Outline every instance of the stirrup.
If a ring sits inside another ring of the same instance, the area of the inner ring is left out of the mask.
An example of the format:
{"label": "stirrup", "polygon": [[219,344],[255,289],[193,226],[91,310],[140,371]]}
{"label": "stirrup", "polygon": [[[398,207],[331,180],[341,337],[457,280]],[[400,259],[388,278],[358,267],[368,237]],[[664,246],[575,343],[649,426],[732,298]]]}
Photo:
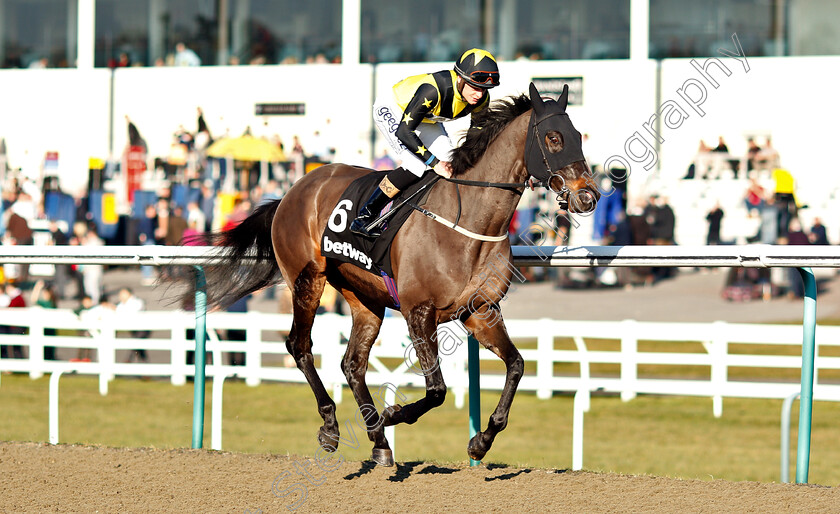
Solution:
{"label": "stirrup", "polygon": [[378,238],[381,234],[381,230],[379,230],[379,225],[371,227],[369,226],[376,220],[374,215],[367,216],[365,214],[354,219],[350,226],[350,230],[351,232],[360,236],[373,239]]}
{"label": "stirrup", "polygon": [[376,238],[380,236],[382,232],[378,225],[371,226],[378,218],[380,212],[391,199],[380,189],[377,187],[373,192],[359,211],[359,215],[354,219],[350,226],[350,231],[355,234],[369,238]]}

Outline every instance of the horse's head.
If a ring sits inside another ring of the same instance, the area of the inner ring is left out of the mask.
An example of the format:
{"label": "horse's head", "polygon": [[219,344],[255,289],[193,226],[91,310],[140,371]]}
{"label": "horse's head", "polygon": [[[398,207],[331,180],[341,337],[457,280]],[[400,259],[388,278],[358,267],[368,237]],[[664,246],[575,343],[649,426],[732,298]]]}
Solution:
{"label": "horse's head", "polygon": [[582,151],[582,135],[575,129],[566,111],[568,100],[568,85],[564,85],[563,91],[558,100],[543,100],[532,82],[529,91],[533,109],[530,119],[525,148],[525,162],[528,173],[558,195],[557,198],[563,208],[576,213],[585,213],[593,211],[600,196]]}

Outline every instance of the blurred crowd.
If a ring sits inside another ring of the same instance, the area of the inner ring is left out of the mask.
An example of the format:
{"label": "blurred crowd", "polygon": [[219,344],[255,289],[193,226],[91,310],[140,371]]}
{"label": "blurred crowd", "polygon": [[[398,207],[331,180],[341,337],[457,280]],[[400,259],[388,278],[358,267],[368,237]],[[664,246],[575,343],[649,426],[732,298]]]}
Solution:
{"label": "blurred crowd", "polygon": [[774,148],[770,136],[765,137],[763,147],[758,144],[755,137],[748,137],[746,153],[742,155],[730,152],[729,147],[723,136],[719,136],[717,145],[713,148],[701,140],[695,158],[689,166],[684,179],[718,179],[728,173],[734,178],[741,176],[746,176],[752,172],[769,172],[780,167],[781,162],[778,151]]}
{"label": "blurred crowd", "polygon": [[[553,196],[544,192],[525,190],[510,229],[512,244],[533,245],[665,245],[680,244],[675,230],[679,223],[678,214],[702,216],[706,228],[705,245],[759,244],[784,245],[831,245],[826,227],[820,216],[806,216],[808,207],[797,200],[795,179],[791,172],[781,167],[781,160],[768,135],[760,147],[755,137],[746,138],[747,152],[743,155],[731,153],[724,138],[720,136],[717,147],[710,147],[701,141],[700,149],[684,179],[705,179],[704,183],[683,182],[683,199],[695,203],[700,195],[717,200],[705,212],[694,208],[676,209],[667,195],[653,192],[642,198],[629,198],[619,170],[610,170],[616,181],[606,177],[596,160],[589,163],[602,190],[615,192],[602,195],[592,216],[571,215],[558,208]],[[650,286],[679,272],[679,268],[635,267],[601,268],[526,268],[519,270],[532,281],[551,281],[560,288],[623,287]],[[796,270],[778,269],[771,278],[769,271],[733,269],[726,274],[722,295],[729,300],[770,299],[783,294],[796,299],[803,296],[802,280]],[[734,186],[745,188],[742,196],[734,203],[728,189]],[[723,228],[725,218],[727,225],[743,236],[726,238]],[[584,135],[584,152],[589,156],[586,150],[588,135]],[[664,183],[667,188],[681,185]],[[696,226],[695,220],[688,220],[689,225]]]}
{"label": "blurred crowd", "polygon": [[[304,167],[324,157],[305,153],[298,136],[294,136],[292,147],[287,151],[278,135],[263,143],[277,149],[279,157],[266,166],[256,166],[254,162],[223,158],[213,159],[206,154],[215,140],[199,108],[196,128],[193,132],[180,125],[173,133],[169,155],[149,158],[145,141],[136,125],[127,117],[128,144],[122,161],[90,170],[88,190],[71,195],[62,191],[57,178],[25,172],[2,165],[2,202],[0,206],[0,241],[4,245],[176,245],[186,240],[194,244],[201,240],[195,237],[207,231],[228,229],[243,220],[258,203],[281,197],[297,176],[302,176]],[[33,289],[39,280],[46,281],[42,290],[59,300],[80,300],[88,296],[96,306],[103,297],[103,265],[55,266],[5,264],[0,267],[0,284],[13,286],[23,292]],[[116,205],[118,197],[107,184],[113,180],[127,190],[128,209]],[[155,283],[157,270],[145,266],[142,270],[142,285]]]}
{"label": "blurred crowd", "polygon": [[[167,155],[148,156],[146,143],[138,127],[127,117],[128,144],[120,164],[91,171],[87,192],[71,196],[62,192],[58,183],[43,178],[41,184],[19,170],[8,170],[3,178],[0,233],[4,245],[52,244],[57,245],[158,245],[197,244],[202,233],[234,227],[262,201],[282,197],[294,182],[310,170],[333,159],[335,150],[317,132],[308,139],[308,152],[296,134],[287,147],[279,134],[269,138],[253,138],[248,129],[242,136],[214,135],[199,107],[194,129],[175,127]],[[747,140],[748,153],[736,159],[721,136],[717,147],[710,149],[704,142],[685,179],[704,178],[714,185],[726,170],[736,179],[740,169],[749,182],[738,209],[718,203],[705,214],[707,244],[763,243],[768,244],[829,244],[827,232],[819,217],[803,224],[792,175],[780,167],[779,155],[768,136],[760,147],[753,137]],[[589,244],[602,245],[677,245],[677,212],[667,195],[653,192],[642,198],[628,198],[625,181],[606,178],[596,161],[591,166],[604,191],[615,189],[615,193],[603,196],[584,226],[576,226],[583,217],[571,215],[560,207],[553,195],[543,190],[525,190],[509,229],[512,244],[541,245]],[[0,283],[31,291],[40,278],[47,280],[42,290],[59,299],[88,297],[97,305],[103,297],[103,267],[98,265],[42,267],[6,264],[0,268]],[[564,288],[650,286],[675,274],[674,268],[529,268],[521,271],[533,281],[549,280]],[[220,157],[216,144],[258,139],[271,153],[270,163],[251,158]],[[745,241],[724,240],[722,228],[724,220],[736,217],[753,220],[758,231]],[[129,209],[116,207],[104,183],[118,178],[128,190]],[[802,296],[796,276],[773,290],[762,286],[761,297],[787,292]],[[384,150],[369,165],[376,169],[392,169],[399,164]],[[155,283],[157,268],[143,267],[141,286]],[[727,288],[748,281],[755,286],[759,280],[735,274],[727,283]],[[620,177],[620,170],[612,170],[610,176]]]}
{"label": "blurred crowd", "polygon": [[[241,65],[294,64],[304,63],[310,64],[341,63],[341,58],[338,53],[330,59],[324,52],[307,55],[302,62],[293,56],[287,56],[276,62],[267,52],[250,53],[251,57],[243,61],[238,55],[233,55],[228,58],[227,64],[232,66]],[[174,51],[169,53],[164,57],[156,59],[153,66],[202,66],[202,61],[198,54],[181,41],[175,45]],[[109,60],[108,67],[113,68],[145,65],[142,61],[132,59],[128,52],[121,52],[117,59]]]}
{"label": "blurred crowd", "polygon": [[[160,57],[151,62],[147,62],[136,56],[140,53],[129,50],[118,51],[115,56],[107,59],[107,67],[112,69],[128,67],[140,67],[151,65],[156,67],[175,66],[198,66],[215,63],[203,63],[201,57],[191,48],[183,42],[178,42],[164,57]],[[321,51],[309,54],[300,59],[292,54],[279,59],[275,58],[271,52],[260,48],[260,44],[246,51],[248,58],[243,58],[238,55],[231,55],[227,60],[226,64],[231,66],[244,65],[289,64],[336,64],[341,63],[340,52],[333,51],[328,54]],[[0,68],[20,68],[37,69],[74,67],[75,63],[68,62],[66,58],[51,59],[47,56],[30,55],[25,58],[12,50],[0,64]]]}
{"label": "blurred crowd", "polygon": [[[655,193],[644,199],[628,204],[626,189],[622,189],[623,184],[617,182],[614,194],[602,195],[594,212],[589,216],[571,214],[558,206],[552,193],[526,191],[513,218],[510,230],[512,244],[535,246],[540,245],[562,246],[571,244],[610,245],[676,245],[675,234],[676,216],[668,197]],[[673,276],[672,268],[544,268],[538,267],[519,270],[531,281],[553,281],[556,287],[576,289],[580,288],[621,286],[628,287],[652,285],[657,281]],[[588,221],[586,227],[579,225],[582,220]],[[613,186],[605,182],[608,188]]]}

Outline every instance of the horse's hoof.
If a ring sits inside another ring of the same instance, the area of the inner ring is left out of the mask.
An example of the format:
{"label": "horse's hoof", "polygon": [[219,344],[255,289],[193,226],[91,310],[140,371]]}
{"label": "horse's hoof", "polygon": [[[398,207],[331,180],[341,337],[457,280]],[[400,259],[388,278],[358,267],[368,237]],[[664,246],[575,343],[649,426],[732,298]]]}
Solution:
{"label": "horse's hoof", "polygon": [[337,445],[336,443],[338,438],[327,433],[322,427],[319,431],[318,438],[321,447],[326,451],[330,453],[337,451]]}
{"label": "horse's hoof", "polygon": [[392,452],[390,449],[380,449],[374,448],[372,451],[372,460],[377,464],[383,466],[390,467],[395,465]]}
{"label": "horse's hoof", "polygon": [[469,458],[475,461],[481,461],[487,453],[483,451],[477,451],[470,449],[468,449],[468,454]]}
{"label": "horse's hoof", "polygon": [[487,453],[487,449],[482,447],[479,437],[482,434],[478,433],[470,441],[468,445],[468,454],[470,458],[476,461],[481,461]]}

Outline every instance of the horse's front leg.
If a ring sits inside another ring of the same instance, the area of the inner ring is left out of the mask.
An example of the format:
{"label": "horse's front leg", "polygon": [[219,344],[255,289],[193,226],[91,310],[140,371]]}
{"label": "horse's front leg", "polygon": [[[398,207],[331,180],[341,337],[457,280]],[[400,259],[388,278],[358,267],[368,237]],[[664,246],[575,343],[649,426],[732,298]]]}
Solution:
{"label": "horse's front leg", "polygon": [[426,395],[416,402],[402,406],[391,406],[384,410],[383,415],[385,427],[401,423],[413,424],[424,414],[433,408],[443,404],[446,394],[446,387],[438,360],[438,343],[435,337],[437,325],[435,307],[430,303],[424,303],[411,308],[406,316],[412,344],[426,381]]}
{"label": "horse's front leg", "polygon": [[475,460],[481,460],[490,448],[496,435],[506,427],[512,402],[524,370],[524,362],[519,352],[511,341],[499,312],[494,309],[496,316],[480,318],[474,315],[466,320],[465,326],[482,345],[490,350],[504,362],[506,367],[506,378],[499,402],[489,420],[487,430],[478,433],[470,440],[468,447],[468,455]]}

